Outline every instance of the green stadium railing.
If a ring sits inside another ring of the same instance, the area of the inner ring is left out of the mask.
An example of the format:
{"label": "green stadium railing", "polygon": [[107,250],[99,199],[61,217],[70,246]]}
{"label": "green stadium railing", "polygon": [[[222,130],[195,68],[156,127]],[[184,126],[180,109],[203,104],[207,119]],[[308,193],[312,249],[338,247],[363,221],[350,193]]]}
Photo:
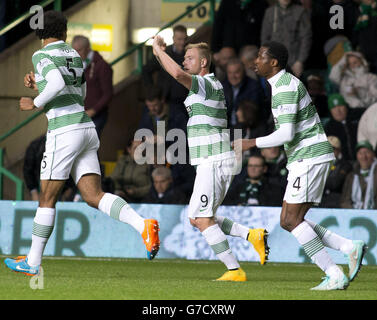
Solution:
{"label": "green stadium railing", "polygon": [[[10,179],[15,182],[17,190],[16,193],[16,200],[23,200],[23,181],[17,177],[3,167],[3,149],[0,147],[0,201],[3,197],[3,175],[7,176]],[[160,28],[157,34],[173,25],[207,2],[210,4],[209,19],[208,23],[212,24],[214,20],[216,0],[201,0],[189,8],[183,13],[171,21]],[[113,66],[133,53],[137,52],[138,59],[137,62],[136,73],[141,73],[143,65],[143,47],[145,46],[149,39],[148,39],[143,42],[135,45],[123,54],[118,57],[109,64]],[[44,113],[42,109],[34,113],[29,117],[4,134],[0,136],[0,143],[39,116]],[[0,36],[16,26],[32,15],[29,12],[24,14],[11,23],[0,30]],[[54,2],[54,10],[61,11],[62,5],[62,0],[47,0],[38,4],[42,7],[45,7]]]}

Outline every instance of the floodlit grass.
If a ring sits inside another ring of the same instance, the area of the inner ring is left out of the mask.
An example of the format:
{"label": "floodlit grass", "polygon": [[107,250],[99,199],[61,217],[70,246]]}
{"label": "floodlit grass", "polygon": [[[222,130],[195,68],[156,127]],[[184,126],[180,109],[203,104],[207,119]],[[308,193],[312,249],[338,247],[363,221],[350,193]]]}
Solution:
{"label": "floodlit grass", "polygon": [[269,263],[264,266],[254,263],[240,263],[248,277],[248,281],[241,283],[219,282],[212,281],[223,274],[226,270],[221,262],[215,261],[196,261],[157,259],[152,261],[136,259],[91,259],[59,258],[44,258],[43,265],[44,276],[43,281],[44,290],[31,290],[30,285],[30,277],[9,271],[4,264],[2,256],[0,268],[0,299],[4,300],[45,299],[53,300],[57,299],[90,300],[88,299],[105,300],[111,299],[120,300],[302,300],[377,300],[376,266],[363,266],[358,276],[350,285],[347,290],[324,292],[315,292],[308,290],[320,283],[323,274],[314,264],[295,264]]}

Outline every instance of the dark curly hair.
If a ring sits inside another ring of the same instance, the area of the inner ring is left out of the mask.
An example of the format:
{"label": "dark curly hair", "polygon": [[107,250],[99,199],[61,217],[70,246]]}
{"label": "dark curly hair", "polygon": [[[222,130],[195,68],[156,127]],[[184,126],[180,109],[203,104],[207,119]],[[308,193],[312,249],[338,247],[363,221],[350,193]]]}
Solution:
{"label": "dark curly hair", "polygon": [[274,41],[268,41],[261,46],[267,48],[268,48],[267,54],[271,56],[272,58],[277,60],[280,68],[284,69],[287,67],[288,57],[288,51],[284,44]]}
{"label": "dark curly hair", "polygon": [[67,20],[65,16],[60,11],[50,11],[46,11],[44,14],[43,29],[36,29],[36,34],[41,40],[51,38],[62,39],[67,31]]}

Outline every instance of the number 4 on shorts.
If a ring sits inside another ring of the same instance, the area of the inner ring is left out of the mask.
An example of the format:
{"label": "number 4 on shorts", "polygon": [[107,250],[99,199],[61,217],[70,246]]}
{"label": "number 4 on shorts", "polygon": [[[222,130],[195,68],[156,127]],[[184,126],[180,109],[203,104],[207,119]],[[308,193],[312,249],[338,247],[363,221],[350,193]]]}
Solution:
{"label": "number 4 on shorts", "polygon": [[300,177],[299,177],[294,181],[293,185],[294,186],[292,187],[297,189],[298,192],[300,188],[301,188],[300,183]]}

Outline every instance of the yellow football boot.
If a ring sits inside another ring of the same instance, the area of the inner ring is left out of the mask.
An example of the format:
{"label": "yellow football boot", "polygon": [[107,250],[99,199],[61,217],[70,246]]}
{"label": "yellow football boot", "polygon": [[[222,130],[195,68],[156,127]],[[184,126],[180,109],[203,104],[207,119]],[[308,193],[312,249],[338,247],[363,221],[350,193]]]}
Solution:
{"label": "yellow football boot", "polygon": [[236,270],[230,270],[223,274],[220,278],[216,279],[216,281],[233,281],[242,282],[247,280],[246,273],[240,268]]}
{"label": "yellow football boot", "polygon": [[249,232],[248,238],[247,240],[253,245],[255,249],[258,253],[260,257],[260,261],[261,265],[265,264],[266,260],[268,260],[269,248],[267,244],[268,233],[267,230],[263,229],[250,229]]}

